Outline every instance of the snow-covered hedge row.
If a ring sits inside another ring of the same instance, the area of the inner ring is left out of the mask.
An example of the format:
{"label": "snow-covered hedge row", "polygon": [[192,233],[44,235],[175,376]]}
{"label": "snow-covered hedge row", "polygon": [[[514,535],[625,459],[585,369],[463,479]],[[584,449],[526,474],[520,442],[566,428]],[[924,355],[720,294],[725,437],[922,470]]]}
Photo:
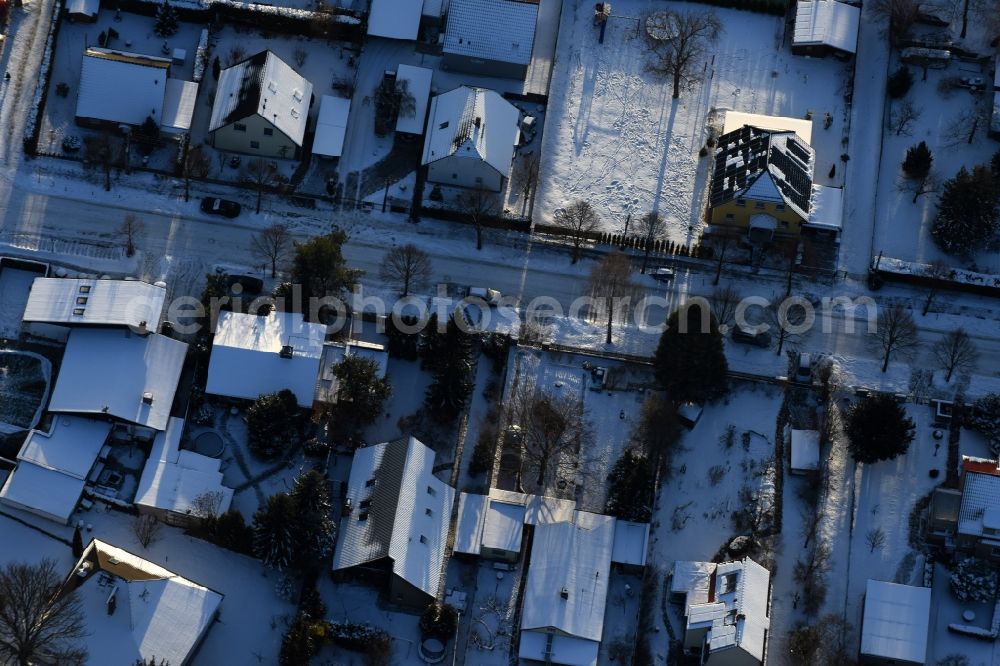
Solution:
{"label": "snow-covered hedge row", "polygon": [[39,121],[44,110],[44,104],[48,83],[51,76],[52,63],[56,35],[61,17],[62,3],[57,0],[54,4],[48,33],[32,104],[32,110],[26,121],[23,142],[25,153],[36,154],[38,143]]}
{"label": "snow-covered hedge row", "polygon": [[202,29],[201,33],[196,51],[192,78],[195,83],[199,83],[202,81],[208,60],[208,42],[209,36],[208,29]]}
{"label": "snow-covered hedge row", "polygon": [[997,634],[985,629],[974,626],[954,623],[948,625],[948,629],[953,632],[967,635],[984,640],[996,640]]}
{"label": "snow-covered hedge row", "polygon": [[363,651],[371,644],[388,638],[388,632],[366,623],[341,623],[331,622],[326,625],[327,633],[325,638],[345,648],[356,651]]}

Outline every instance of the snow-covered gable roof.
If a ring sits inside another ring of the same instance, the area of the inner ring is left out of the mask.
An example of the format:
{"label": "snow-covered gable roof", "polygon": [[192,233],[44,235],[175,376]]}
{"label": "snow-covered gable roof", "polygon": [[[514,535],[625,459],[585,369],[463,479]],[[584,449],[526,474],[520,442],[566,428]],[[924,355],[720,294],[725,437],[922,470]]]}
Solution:
{"label": "snow-covered gable roof", "polygon": [[186,353],[188,344],[157,334],[137,335],[128,329],[92,328],[73,328],[69,334],[61,366],[49,405],[49,412],[104,414],[160,431],[166,428]]}
{"label": "snow-covered gable roof", "polygon": [[996,464],[992,461],[982,461],[992,464],[993,471],[977,471],[990,469],[987,465],[976,465],[978,459],[963,458],[963,467],[964,471],[961,502],[957,528],[959,533],[981,537],[984,533],[984,517],[992,510],[1000,509],[1000,476],[996,470]]}
{"label": "snow-covered gable roof", "polygon": [[868,656],[919,664],[923,664],[926,658],[927,638],[929,632],[931,592],[930,588],[910,586],[868,579],[866,587],[860,654]]}
{"label": "snow-covered gable roof", "polygon": [[393,573],[430,596],[436,596],[440,582],[455,490],[433,475],[434,452],[414,437],[357,449],[355,453],[347,488],[346,498],[352,507],[351,514],[343,516],[333,559],[333,570],[341,570],[389,557],[392,562]]}
{"label": "snow-covered gable roof", "polygon": [[222,71],[220,75],[208,131],[213,131],[253,115],[258,115],[265,119],[297,145],[301,147],[306,127],[313,89],[312,84],[270,51],[266,50],[256,54]]}
{"label": "snow-covered gable roof", "polygon": [[159,125],[161,121],[166,82],[171,61],[165,58],[90,46],[83,55],[76,111],[76,117],[140,126],[149,116]]}
{"label": "snow-covered gable roof", "polygon": [[330,157],[340,157],[343,150],[351,104],[351,100],[344,98],[327,95],[321,97],[314,142],[312,150],[313,154]]}
{"label": "snow-covered gable roof", "polygon": [[[208,371],[207,393],[248,400],[256,399],[260,395],[288,389],[294,393],[301,408],[312,406],[327,327],[321,324],[305,322],[302,314],[275,312],[262,316],[233,312],[221,312],[217,324]],[[281,357],[282,348],[292,347],[290,357]]]}
{"label": "snow-covered gable roof", "polygon": [[814,430],[802,430],[792,429],[791,434],[791,470],[795,471],[800,470],[806,471],[817,470],[819,466],[820,448],[820,441],[819,432]]}
{"label": "snow-covered gable roof", "polygon": [[783,203],[804,220],[808,221],[812,192],[815,151],[803,141],[795,130],[773,130],[750,125],[745,125],[720,137],[716,154],[710,200],[710,206],[715,207],[735,199]]}
{"label": "snow-covered gable roof", "polygon": [[422,3],[415,0],[372,0],[368,20],[368,35],[405,40],[415,40],[418,35],[422,7]]}
{"label": "snow-covered gable roof", "polygon": [[807,224],[812,227],[838,230],[842,229],[843,221],[843,189],[821,185],[814,185],[808,220]]}
{"label": "snow-covered gable roof", "polygon": [[443,52],[477,58],[525,65],[530,64],[538,13],[538,2],[514,0],[450,0]]}
{"label": "snow-covered gable roof", "polygon": [[22,321],[62,324],[125,326],[138,327],[142,322],[146,322],[150,330],[155,330],[160,319],[166,296],[166,288],[134,280],[49,278],[39,277],[33,281]]}
{"label": "snow-covered gable roof", "polygon": [[620,520],[616,520],[615,525],[612,559],[615,563],[634,566],[645,566],[646,562],[649,533],[649,524]]}
{"label": "snow-covered gable roof", "polygon": [[415,102],[415,112],[411,115],[398,114],[395,131],[413,134],[423,134],[425,126],[434,70],[404,64],[400,64],[397,69],[397,87],[401,81],[406,81],[409,93],[413,95]]}
{"label": "snow-covered gable roof", "polygon": [[177,133],[186,131],[190,129],[198,91],[198,83],[172,78],[167,78],[165,86],[165,91],[161,121],[161,128],[167,133]]}
{"label": "snow-covered gable roof", "polygon": [[234,491],[223,485],[223,475],[220,470],[221,460],[202,455],[192,451],[180,451],[179,444],[185,421],[178,418],[171,418],[165,431],[157,433],[149,456],[140,479],[134,503],[138,505],[150,506],[182,514],[190,514],[195,499],[207,493],[218,493],[219,501],[217,512],[221,514],[229,509]]}
{"label": "snow-covered gable roof", "polygon": [[527,652],[534,644],[524,642],[525,633],[555,629],[567,639],[580,639],[583,643],[567,640],[565,649],[570,655],[552,654],[552,662],[566,664],[589,664],[596,660],[596,653],[602,637],[614,540],[614,517],[578,512],[574,521],[536,525],[524,597],[521,626],[522,631],[521,658],[539,658]]}
{"label": "snow-covered gable roof", "polygon": [[423,153],[422,164],[428,164],[447,157],[465,158],[483,160],[504,177],[509,171],[514,149],[518,141],[520,112],[495,91],[462,86],[432,99]]}
{"label": "snow-covered gable roof", "polygon": [[850,54],[856,53],[861,11],[859,7],[832,0],[798,0],[796,7],[796,16],[793,39],[793,46],[825,45]]}
{"label": "snow-covered gable roof", "polygon": [[66,524],[72,515],[83,491],[86,480],[79,478],[26,461],[21,461],[0,489],[0,500],[18,508],[24,509],[43,516],[58,523]]}
{"label": "snow-covered gable roof", "polygon": [[[68,587],[78,586],[86,624],[89,664],[131,664],[137,660],[162,659],[171,664],[186,664],[191,653],[213,621],[224,596],[119,548],[95,539],[87,548],[67,582]],[[113,590],[116,598],[115,612],[109,615],[107,611],[107,601]],[[76,574],[84,566],[90,572],[82,579]]]}

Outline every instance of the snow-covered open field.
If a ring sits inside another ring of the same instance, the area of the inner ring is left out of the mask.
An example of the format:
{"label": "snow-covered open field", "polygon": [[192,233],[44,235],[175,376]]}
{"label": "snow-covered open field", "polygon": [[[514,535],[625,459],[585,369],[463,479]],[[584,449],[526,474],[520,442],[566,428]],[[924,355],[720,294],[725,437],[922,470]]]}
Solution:
{"label": "snow-covered open field", "polygon": [[[550,95],[536,208],[536,221],[551,221],[553,211],[576,199],[588,199],[600,213],[605,231],[620,231],[628,214],[635,216],[656,209],[668,219],[668,238],[685,244],[696,238],[702,223],[712,158],[698,156],[711,124],[721,128],[724,109],[801,118],[813,112],[813,145],[817,152],[816,183],[842,186],[844,121],[847,115],[844,98],[850,76],[849,66],[837,60],[791,56],[782,18],[728,9],[714,9],[726,28],[705,65],[703,83],[671,100],[671,85],[646,69],[648,58],[644,32],[637,36],[637,23],[623,18],[609,20],[604,45],[597,44],[597,29],[592,24],[592,4],[568,2],[564,10]],[[614,4],[614,15],[643,18],[653,10],[710,11],[705,7],[678,2],[654,2],[650,0],[621,0]],[[832,127],[823,130],[825,114],[832,114]],[[834,179],[827,176],[832,164],[838,165]]]}

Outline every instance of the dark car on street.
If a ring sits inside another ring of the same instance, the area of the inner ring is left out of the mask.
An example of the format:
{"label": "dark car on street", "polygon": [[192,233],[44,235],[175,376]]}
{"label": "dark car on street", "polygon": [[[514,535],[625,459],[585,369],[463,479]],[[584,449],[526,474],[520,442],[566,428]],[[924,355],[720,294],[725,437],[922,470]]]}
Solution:
{"label": "dark car on street", "polygon": [[241,210],[240,204],[232,201],[214,197],[204,197],[201,202],[201,209],[204,213],[223,216],[229,218],[235,218],[240,214]]}

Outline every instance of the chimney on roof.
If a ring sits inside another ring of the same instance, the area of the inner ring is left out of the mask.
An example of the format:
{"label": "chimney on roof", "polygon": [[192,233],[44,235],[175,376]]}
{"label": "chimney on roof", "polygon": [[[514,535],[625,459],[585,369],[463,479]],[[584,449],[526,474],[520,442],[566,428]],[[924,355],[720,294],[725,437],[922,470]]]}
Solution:
{"label": "chimney on roof", "polygon": [[142,403],[146,405],[153,405],[153,393],[148,391],[143,393],[142,399]]}
{"label": "chimney on roof", "polygon": [[289,359],[293,358],[293,350],[294,352],[293,346],[289,345],[283,345],[279,353],[279,357]]}
{"label": "chimney on roof", "polygon": [[137,326],[137,333],[140,335],[146,335],[150,332],[147,327],[147,321],[144,320],[139,322]]}
{"label": "chimney on roof", "polygon": [[567,587],[563,587],[560,592],[560,597],[564,600],[568,600],[569,596],[569,591]]}
{"label": "chimney on roof", "polygon": [[476,116],[478,117],[475,117],[474,124],[476,128],[480,128],[481,126],[482,121],[481,117]]}

